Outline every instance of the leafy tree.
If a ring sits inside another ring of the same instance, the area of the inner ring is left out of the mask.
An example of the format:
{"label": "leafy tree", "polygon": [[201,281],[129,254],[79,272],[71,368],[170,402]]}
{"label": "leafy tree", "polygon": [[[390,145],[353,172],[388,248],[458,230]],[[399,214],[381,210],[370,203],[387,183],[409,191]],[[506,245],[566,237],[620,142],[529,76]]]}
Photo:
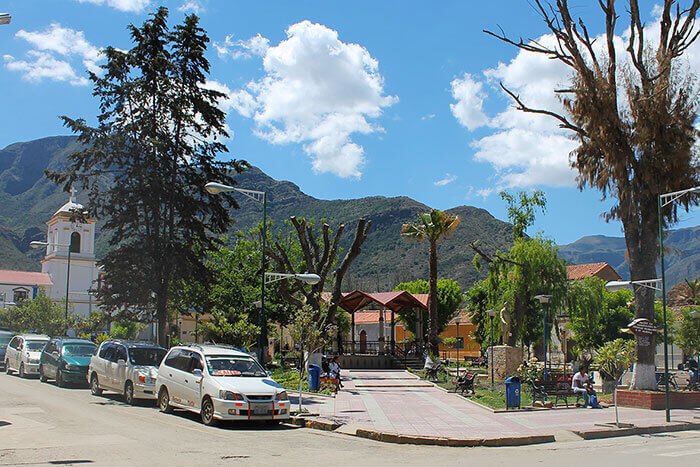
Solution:
{"label": "leafy tree", "polygon": [[62,117],[65,125],[78,135],[83,148],[69,156],[69,165],[64,173],[48,172],[49,178],[67,188],[77,182],[89,191],[88,211],[104,221],[103,234],[107,235],[110,250],[99,262],[104,270],[107,287],[100,289],[98,296],[103,308],[130,318],[150,321],[154,314],[158,324],[158,343],[166,344],[169,301],[174,287],[193,278],[202,281],[210,278],[204,263],[207,253],[220,244],[214,236],[226,232],[232,221],[228,208],[237,206],[231,194],[210,195],[203,189],[207,181],[214,180],[233,185],[232,171],[240,171],[247,165],[241,161],[222,162],[215,160],[218,154],[228,151],[222,141],[227,135],[224,113],[216,105],[225,95],[205,87],[209,66],[205,53],[209,40],[196,15],[190,15],[172,29],[167,24],[168,10],[160,7],[141,27],[129,25],[133,47],[126,52],[110,46],[105,49],[104,76],[90,73],[94,94],[99,100],[98,126],[92,128],[85,120]]}
{"label": "leafy tree", "polygon": [[110,338],[115,339],[130,340],[137,339],[138,333],[144,329],[144,325],[141,323],[126,319],[121,319],[112,324],[112,328],[108,334]]}
{"label": "leafy tree", "polygon": [[544,212],[546,208],[546,199],[543,191],[535,190],[531,196],[526,192],[520,192],[514,196],[504,191],[500,193],[500,197],[506,202],[508,206],[507,211],[508,217],[513,226],[513,238],[524,238],[529,227],[534,224],[535,216],[535,208],[538,208]]}
{"label": "leafy tree", "polygon": [[675,340],[687,356],[692,356],[700,354],[700,310],[696,307],[688,307],[681,310],[679,318],[676,322],[675,327]]}
{"label": "leafy tree", "polygon": [[606,342],[612,341],[618,338],[628,339],[633,336],[621,332],[633,319],[634,313],[629,304],[632,298],[632,292],[627,290],[612,292],[606,290],[604,281],[596,277],[589,277],[569,284],[566,300],[566,308],[570,318],[569,327],[574,333],[573,337],[576,342],[576,350],[580,353],[591,353]]}
{"label": "leafy tree", "polygon": [[328,309],[327,305],[322,303],[320,313],[312,307],[307,305],[302,306],[294,315],[294,318],[289,328],[290,336],[301,354],[301,364],[299,370],[300,375],[299,382],[299,410],[301,413],[302,407],[302,389],[305,369],[308,363],[308,359],[309,355],[319,352],[330,344],[332,336],[337,332],[335,325],[330,323]]}
{"label": "leafy tree", "polygon": [[5,327],[13,330],[17,332],[34,332],[51,336],[57,336],[66,335],[67,331],[71,326],[71,318],[66,319],[64,306],[54,302],[40,289],[36,297],[30,300],[24,300],[15,307],[0,310],[0,327]]}
{"label": "leafy tree", "polygon": [[81,317],[73,314],[73,320],[72,327],[75,331],[77,336],[86,339],[90,339],[104,332],[108,329],[111,320],[110,316],[100,311],[93,311],[86,317]]}
{"label": "leafy tree", "polygon": [[[602,37],[591,36],[583,20],[572,16],[568,0],[557,0],[555,6],[543,0],[535,0],[535,7],[556,40],[552,46],[537,41],[513,40],[502,33],[488,33],[526,52],[543,55],[568,67],[571,73],[570,82],[556,90],[565,110],[534,108],[502,85],[521,111],[552,117],[563,128],[570,131],[579,146],[572,152],[571,163],[578,172],[579,188],[592,187],[616,201],[606,216],[607,220],[619,219],[623,226],[632,280],[654,279],[659,252],[657,195],[697,186],[700,181],[693,149],[699,133],[694,125],[697,116],[698,94],[695,77],[682,65],[681,58],[698,37],[695,26],[700,0],[662,0],[660,8],[660,24],[651,28],[642,21],[638,0],[626,1],[629,20],[623,27],[628,30],[620,37],[616,0],[602,0],[598,2],[603,18]],[[633,385],[636,389],[655,389],[655,346],[652,338],[651,345],[638,346]],[[635,290],[636,317],[654,320],[654,290],[638,286]],[[676,223],[679,208],[698,204],[699,194],[691,193],[674,201],[662,212],[664,225]],[[620,65],[620,61],[625,59],[629,64]]]}
{"label": "leafy tree", "polygon": [[[437,325],[438,335],[444,330],[451,319],[455,317],[464,298],[460,286],[455,280],[442,278],[438,280],[437,287],[437,295],[438,321]],[[406,325],[409,330],[414,331],[416,327],[419,314],[423,320],[421,329],[428,329],[428,316],[420,310],[410,308],[402,310],[398,313],[400,318]],[[428,281],[422,280],[407,282],[398,284],[394,289],[396,291],[404,291],[415,294],[425,294],[429,293],[430,287]]]}
{"label": "leafy tree", "polygon": [[438,304],[438,260],[437,245],[440,239],[451,235],[460,223],[460,217],[434,209],[427,213],[418,214],[418,222],[402,225],[401,236],[419,241],[428,240],[429,246],[429,317],[428,336],[429,350],[431,354],[438,354],[438,337],[439,333]]}
{"label": "leafy tree", "polygon": [[635,345],[633,340],[616,339],[615,340],[607,342],[599,348],[597,350],[595,359],[599,366],[601,373],[613,381],[616,422],[616,426],[620,427],[617,405],[617,383],[627,369],[631,366],[635,359]]}

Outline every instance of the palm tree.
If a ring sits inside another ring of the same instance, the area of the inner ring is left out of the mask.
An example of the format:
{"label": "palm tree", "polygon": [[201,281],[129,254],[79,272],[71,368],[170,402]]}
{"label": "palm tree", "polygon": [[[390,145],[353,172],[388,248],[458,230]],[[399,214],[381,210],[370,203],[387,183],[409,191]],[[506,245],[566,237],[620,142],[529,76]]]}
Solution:
{"label": "palm tree", "polygon": [[449,236],[457,227],[460,221],[459,217],[439,210],[434,209],[427,213],[419,214],[417,223],[403,224],[401,231],[402,236],[420,241],[427,239],[429,243],[429,323],[428,330],[429,350],[431,354],[438,354],[438,342],[437,283],[438,279],[437,266],[437,243],[442,237]]}

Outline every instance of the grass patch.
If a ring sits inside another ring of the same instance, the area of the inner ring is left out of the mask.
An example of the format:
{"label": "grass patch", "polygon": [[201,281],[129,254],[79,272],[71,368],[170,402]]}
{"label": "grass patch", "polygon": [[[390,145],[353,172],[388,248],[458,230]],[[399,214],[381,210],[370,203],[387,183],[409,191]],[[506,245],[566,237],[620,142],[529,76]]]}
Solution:
{"label": "grass patch", "polygon": [[[299,373],[296,369],[290,368],[279,368],[272,370],[272,378],[289,392],[294,392],[298,393],[299,389]],[[309,390],[308,383],[308,373],[304,372],[304,379],[302,383],[302,390],[306,392],[330,395],[334,394],[330,391],[315,391]]]}

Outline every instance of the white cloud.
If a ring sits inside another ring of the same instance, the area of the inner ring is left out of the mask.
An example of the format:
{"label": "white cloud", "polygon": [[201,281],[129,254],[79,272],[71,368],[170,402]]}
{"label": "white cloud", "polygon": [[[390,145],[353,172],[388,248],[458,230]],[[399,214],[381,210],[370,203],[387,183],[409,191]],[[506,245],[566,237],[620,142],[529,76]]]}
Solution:
{"label": "white cloud", "polygon": [[248,59],[256,56],[263,57],[266,53],[269,47],[269,40],[258,33],[254,36],[246,40],[234,40],[232,35],[227,35],[223,42],[214,42],[214,46],[217,51],[218,56],[222,58],[230,57],[234,59]]}
{"label": "white cloud", "polygon": [[124,12],[140,13],[146,9],[151,4],[151,0],[77,0],[81,3],[89,3],[97,5],[105,5]]}
{"label": "white cloud", "polygon": [[381,116],[384,109],[398,101],[397,97],[385,95],[383,78],[378,71],[378,63],[365,48],[357,44],[345,43],[340,40],[337,32],[322,25],[303,21],[287,28],[287,38],[272,48],[264,37],[256,41],[263,46],[256,50],[264,50],[263,63],[265,74],[260,80],[249,82],[246,88],[231,93],[231,104],[241,115],[252,118],[256,122],[258,136],[274,144],[300,143],[311,158],[314,171],[318,173],[330,173],[343,177],[360,177],[365,159],[363,147],[351,140],[354,133],[369,134],[384,131],[380,126],[369,121]]}
{"label": "white cloud", "polygon": [[184,13],[191,12],[195,14],[199,14],[204,11],[204,7],[202,3],[198,0],[186,0],[176,9],[179,11]]}
{"label": "white cloud", "polygon": [[427,114],[421,117],[421,120],[424,121],[433,120],[431,119],[435,118],[436,114],[432,113],[428,114]]}
{"label": "white cloud", "polygon": [[438,180],[434,182],[435,187],[436,186],[445,186],[452,183],[452,182],[456,181],[457,177],[457,176],[447,173],[444,178]]}
{"label": "white cloud", "polygon": [[450,105],[452,113],[461,125],[471,131],[488,124],[488,118],[484,112],[483,107],[483,103],[486,95],[483,89],[483,84],[473,79],[471,75],[465,73],[463,77],[454,79],[451,83],[452,96],[458,102]]}
{"label": "white cloud", "polygon": [[10,56],[4,56],[7,70],[22,72],[24,79],[35,82],[39,82],[45,79],[68,82],[74,85],[87,85],[88,81],[82,74],[75,71],[73,62],[77,60],[81,62],[80,68],[86,69],[94,73],[100,73],[98,62],[100,58],[100,50],[85,39],[84,32],[62,27],[59,23],[53,23],[45,31],[29,31],[21,30],[16,33],[16,37],[27,41],[34,49],[27,53],[27,60],[18,60]]}

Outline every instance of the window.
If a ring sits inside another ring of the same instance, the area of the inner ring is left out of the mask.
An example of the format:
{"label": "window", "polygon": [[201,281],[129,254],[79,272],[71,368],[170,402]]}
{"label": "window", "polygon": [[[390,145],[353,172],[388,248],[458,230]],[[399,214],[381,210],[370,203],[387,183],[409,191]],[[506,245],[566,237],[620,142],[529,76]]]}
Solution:
{"label": "window", "polygon": [[99,358],[106,359],[106,356],[108,348],[112,345],[108,343],[104,343],[100,348],[99,353]]}
{"label": "window", "polygon": [[70,246],[70,252],[73,253],[80,253],[81,245],[81,238],[79,233],[74,231],[71,235]]}
{"label": "window", "polygon": [[127,358],[127,351],[125,347],[121,345],[118,345],[116,351],[116,361],[122,360],[126,362]]}
{"label": "window", "polygon": [[104,356],[103,358],[109,361],[115,362],[117,361],[116,356],[117,352],[116,351],[116,345],[114,344],[107,344],[104,352]]}
{"label": "window", "polygon": [[172,350],[168,355],[164,363],[165,365],[173,368],[177,368],[177,361],[180,355],[181,351],[179,350]]}
{"label": "window", "polygon": [[16,349],[18,348],[18,344],[20,339],[18,337],[14,337],[9,344],[10,347],[14,349]]}
{"label": "window", "polygon": [[195,369],[204,370],[204,366],[201,358],[198,353],[193,353],[191,359],[191,365],[190,372],[193,372]]}
{"label": "window", "polygon": [[0,302],[5,302],[6,300],[6,295],[3,291],[1,294],[0,292]]}
{"label": "window", "polygon": [[26,300],[29,298],[29,289],[19,288],[14,290],[13,291],[13,299],[14,303],[19,304],[21,301]]}

